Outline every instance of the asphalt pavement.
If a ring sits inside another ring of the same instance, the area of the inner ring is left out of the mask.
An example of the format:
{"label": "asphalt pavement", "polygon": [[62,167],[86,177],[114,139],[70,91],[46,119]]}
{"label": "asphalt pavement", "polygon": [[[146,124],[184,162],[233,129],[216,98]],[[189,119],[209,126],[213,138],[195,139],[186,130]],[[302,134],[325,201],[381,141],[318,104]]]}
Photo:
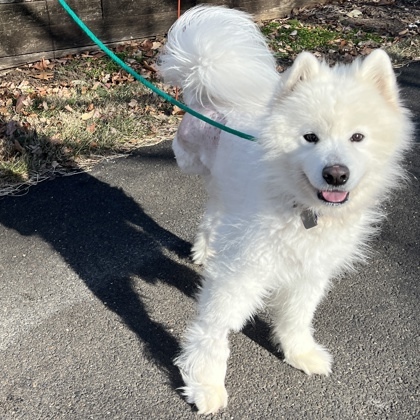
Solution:
{"label": "asphalt pavement", "polygon": [[[194,313],[194,293],[198,287],[200,270],[189,261],[189,250],[202,211],[205,195],[199,178],[183,175],[177,168],[168,140],[153,146],[142,148],[129,157],[116,159],[100,164],[91,172],[47,181],[29,189],[25,196],[0,198],[0,235],[2,247],[0,255],[0,419],[196,419],[197,413],[183,400],[177,388],[183,384],[171,361],[177,352],[183,330]],[[420,298],[419,293],[420,255],[420,133],[417,129],[417,143],[407,160],[410,178],[408,187],[398,192],[387,206],[389,215],[380,234],[373,242],[374,254],[369,264],[338,281],[318,310],[315,319],[316,336],[334,355],[334,371],[329,377],[307,376],[282,362],[281,355],[270,345],[267,314],[262,313],[240,333],[231,335],[231,351],[227,379],[230,405],[213,419],[420,419],[419,340]],[[420,124],[420,61],[397,71],[404,98]]]}

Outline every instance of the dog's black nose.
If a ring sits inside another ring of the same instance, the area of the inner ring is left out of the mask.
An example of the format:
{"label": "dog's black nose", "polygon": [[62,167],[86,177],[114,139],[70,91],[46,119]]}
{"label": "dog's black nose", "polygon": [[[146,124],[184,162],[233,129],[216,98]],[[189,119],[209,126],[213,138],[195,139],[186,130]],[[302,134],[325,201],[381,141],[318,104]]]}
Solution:
{"label": "dog's black nose", "polygon": [[350,172],[347,166],[343,165],[333,165],[324,168],[322,172],[322,176],[329,185],[339,186],[345,184],[349,178]]}

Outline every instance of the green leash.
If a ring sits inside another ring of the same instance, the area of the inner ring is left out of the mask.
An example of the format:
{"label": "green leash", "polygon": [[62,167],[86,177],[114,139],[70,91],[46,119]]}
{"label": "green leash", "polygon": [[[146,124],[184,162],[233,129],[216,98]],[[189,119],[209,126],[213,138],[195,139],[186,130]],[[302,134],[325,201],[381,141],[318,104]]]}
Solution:
{"label": "green leash", "polygon": [[177,106],[184,111],[205,122],[224,131],[250,141],[256,141],[255,137],[230,128],[211,119],[195,111],[159,89],[136,72],[101,42],[68,5],[65,0],[58,0],[60,4],[71,17],[89,38],[105,53],[114,61],[128,73],[132,75],[137,80],[170,103]]}

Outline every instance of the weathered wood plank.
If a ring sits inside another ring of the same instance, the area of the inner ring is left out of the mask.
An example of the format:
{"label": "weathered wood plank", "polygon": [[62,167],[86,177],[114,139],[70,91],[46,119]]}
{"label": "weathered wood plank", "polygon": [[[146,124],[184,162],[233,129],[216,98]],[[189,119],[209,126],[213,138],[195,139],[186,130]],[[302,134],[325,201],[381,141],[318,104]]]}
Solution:
{"label": "weathered wood plank", "polygon": [[[31,1],[13,0],[0,0],[0,69],[39,59],[57,57],[63,54],[94,48],[91,41],[81,31],[62,8],[56,0],[35,0]],[[98,37],[107,44],[165,34],[177,16],[177,1],[170,0],[68,0],[69,4]],[[241,9],[253,14],[258,20],[285,16],[295,7],[311,6],[317,3],[325,3],[329,0],[182,0],[183,11],[199,3],[221,4]]]}
{"label": "weathered wood plank", "polygon": [[[107,18],[100,21],[92,22],[89,27],[101,41],[105,43],[124,41],[148,37],[166,33],[168,29],[176,19],[172,12],[161,13],[155,14],[151,20],[149,15],[142,15],[133,17],[129,19],[123,18]],[[54,49],[58,50],[66,48],[72,48],[85,45],[91,45],[92,43],[73,23],[51,26],[51,31],[54,35]],[[141,21],[141,26],[137,23]]]}
{"label": "weathered wood plank", "polygon": [[46,33],[45,28],[35,28],[31,28],[31,32],[30,36],[23,36],[18,30],[14,30],[0,33],[0,39],[6,39],[7,42],[0,42],[0,63],[3,58],[6,57],[32,53],[42,50],[53,50],[53,43],[51,38]]}
{"label": "weathered wood plank", "polygon": [[[97,21],[103,18],[102,1],[100,0],[65,0],[68,4],[81,19],[87,24],[94,21]],[[46,0],[46,4],[49,12],[50,20],[50,25],[58,25],[61,23],[73,21],[67,13],[56,0]],[[116,0],[116,4],[120,2]]]}
{"label": "weathered wood plank", "polygon": [[39,1],[37,2],[45,1],[43,0],[0,0],[0,4],[18,3],[29,2],[34,2]]}
{"label": "weathered wood plank", "polygon": [[[170,1],[166,0],[156,0],[152,1],[146,0],[119,0],[118,2],[109,0],[105,0],[103,3],[103,11],[104,17],[112,18],[125,17],[129,17],[137,15],[149,15],[149,19],[153,20],[156,13],[169,12],[173,12],[175,19],[177,16],[177,2],[174,0]],[[182,10],[186,10],[196,5],[198,2],[194,0],[182,0],[181,4]]]}
{"label": "weathered wood plank", "polygon": [[45,1],[39,1],[28,3],[16,3],[4,5],[0,5],[0,58],[10,56],[33,53],[40,50],[49,50],[53,48],[53,44],[49,31],[49,19]]}
{"label": "weathered wood plank", "polygon": [[12,29],[17,29],[22,31],[29,30],[34,26],[48,26],[49,20],[48,12],[45,1],[38,1],[34,2],[31,2],[7,4],[0,5],[0,32]]}
{"label": "weathered wood plank", "polygon": [[[43,58],[46,59],[58,58],[63,57],[69,54],[74,54],[81,53],[85,51],[94,51],[99,49],[96,46],[90,45],[82,47],[72,48],[56,51],[49,50],[47,51],[42,51],[35,53],[8,57],[4,58],[7,59],[7,65],[3,65],[2,60],[4,59],[0,59],[0,70],[3,70],[23,65],[29,63],[37,62]],[[120,42],[106,44],[110,47],[115,46],[122,44]]]}

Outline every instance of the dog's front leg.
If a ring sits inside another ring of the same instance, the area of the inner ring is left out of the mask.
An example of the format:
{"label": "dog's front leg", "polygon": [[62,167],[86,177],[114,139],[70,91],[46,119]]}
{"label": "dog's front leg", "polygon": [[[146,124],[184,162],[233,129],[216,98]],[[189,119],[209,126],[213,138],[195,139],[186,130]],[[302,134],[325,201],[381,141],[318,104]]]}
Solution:
{"label": "dog's front leg", "polygon": [[262,304],[262,299],[265,293],[261,277],[247,273],[247,282],[240,276],[232,276],[214,279],[209,276],[205,278],[198,299],[198,314],[196,319],[187,330],[183,344],[181,353],[175,361],[181,372],[185,385],[183,390],[188,402],[196,405],[200,414],[211,414],[226,406],[227,402],[227,394],[224,383],[229,352],[228,339],[229,331],[239,331],[245,323]]}
{"label": "dog's front leg", "polygon": [[183,393],[186,397],[188,403],[195,404],[198,409],[199,414],[211,414],[226,406],[227,402],[227,394],[224,383],[226,371],[227,360],[229,355],[228,338],[228,334],[229,330],[225,327],[220,327],[214,326],[202,320],[197,319],[187,330],[181,353],[174,362],[179,368],[185,384],[183,388]]}
{"label": "dog's front leg", "polygon": [[328,351],[321,345],[316,342],[313,337],[312,321],[317,306],[322,298],[326,287],[328,283],[328,279],[300,278],[296,278],[294,283],[288,285],[284,285],[277,293],[273,293],[270,304],[273,320],[273,337],[276,344],[280,344],[284,353],[286,362],[294,367],[303,371],[308,375],[315,374],[319,374],[328,375],[331,371],[332,357]]}

